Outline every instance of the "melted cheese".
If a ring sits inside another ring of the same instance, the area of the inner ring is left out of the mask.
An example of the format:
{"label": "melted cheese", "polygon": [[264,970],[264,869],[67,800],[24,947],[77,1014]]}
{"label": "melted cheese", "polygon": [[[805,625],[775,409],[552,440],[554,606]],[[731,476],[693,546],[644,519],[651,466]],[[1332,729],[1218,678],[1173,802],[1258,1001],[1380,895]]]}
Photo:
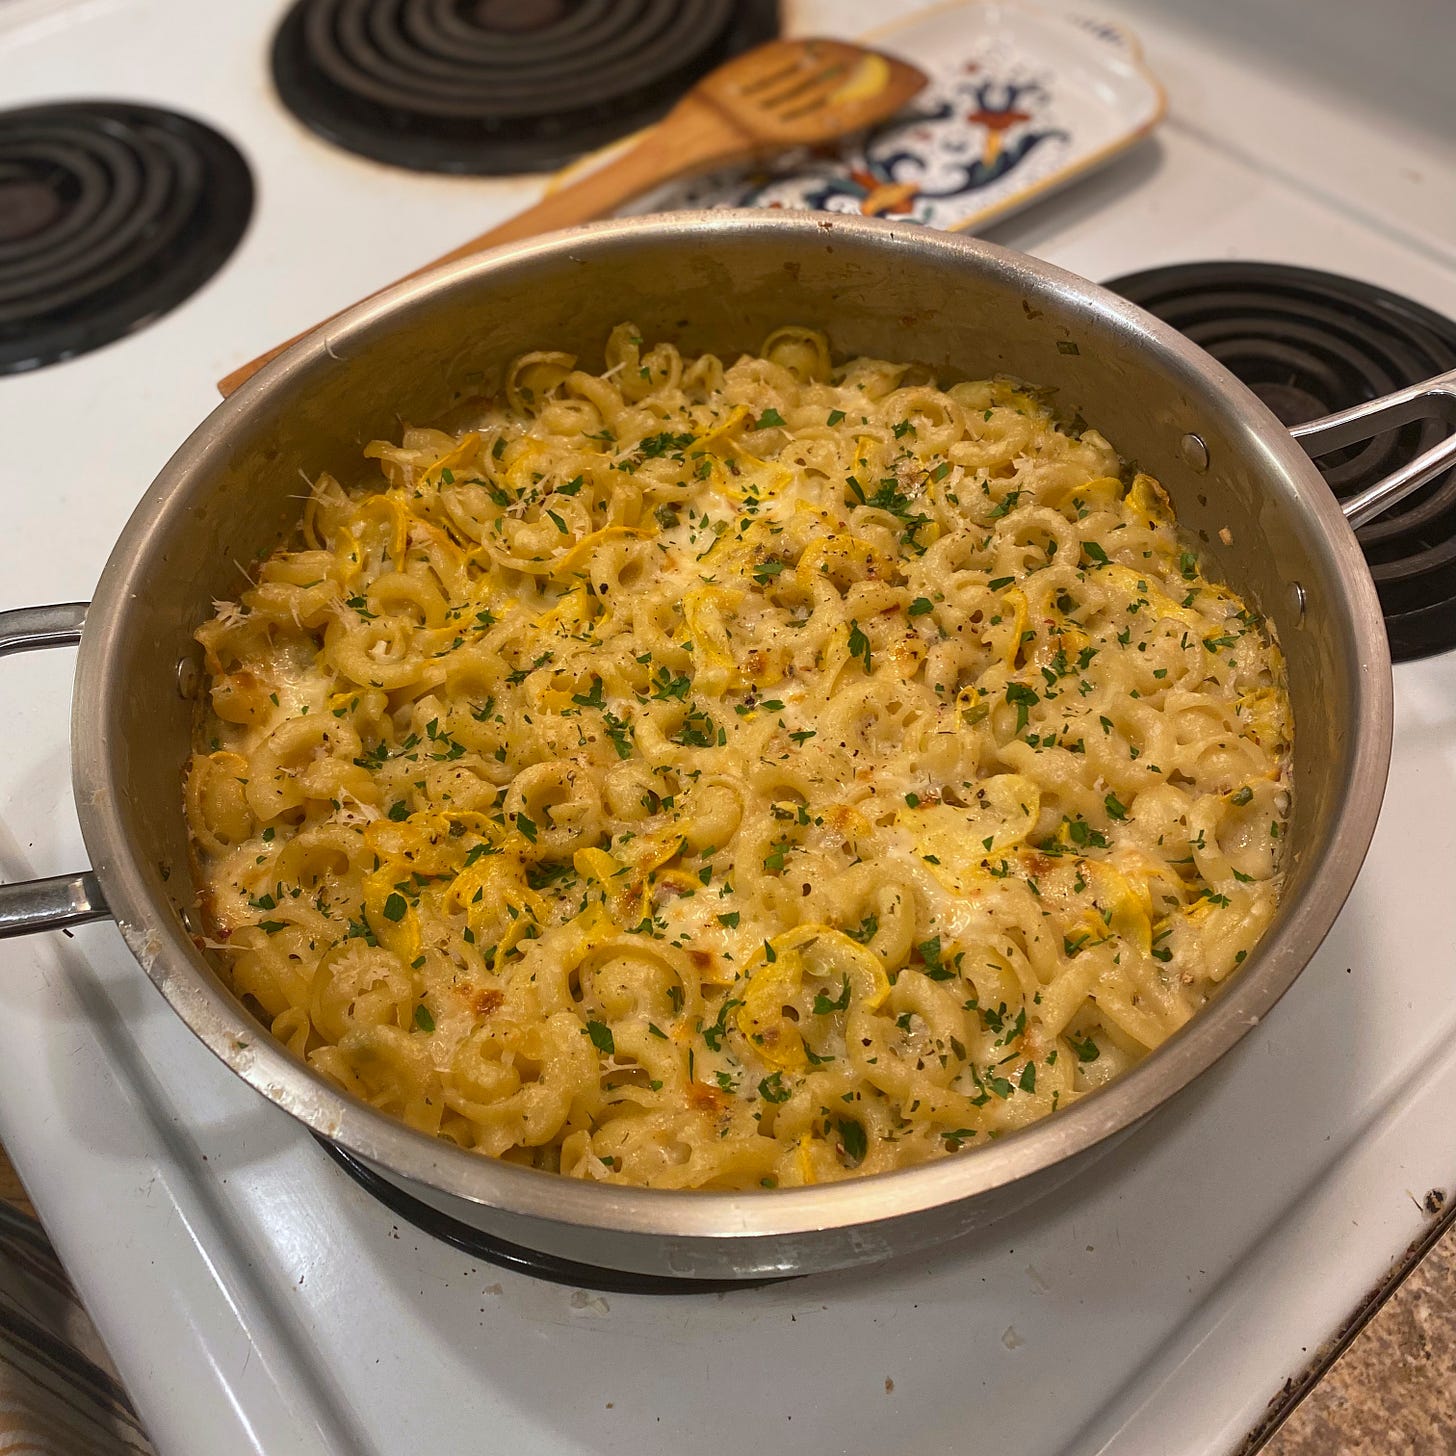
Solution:
{"label": "melted cheese", "polygon": [[1266,624],[1203,575],[1156,480],[1121,482],[1118,456],[1097,433],[1068,434],[1032,391],[1001,379],[942,388],[903,365],[861,358],[831,370],[827,340],[801,329],[779,329],[757,359],[684,358],[621,327],[599,376],[552,352],[519,360],[504,393],[462,432],[416,429],[367,449],[383,480],[315,484],[298,538],[264,562],[256,585],[202,626],[213,713],[199,728],[186,791],[204,898],[232,985],[297,1054],[359,1098],[466,1147],[580,1177],[666,1187],[775,1187],[891,1169],[947,1154],[1056,1111],[1140,1058],[1186,1021],[1256,944],[1278,904],[1291,727],[1279,655]]}

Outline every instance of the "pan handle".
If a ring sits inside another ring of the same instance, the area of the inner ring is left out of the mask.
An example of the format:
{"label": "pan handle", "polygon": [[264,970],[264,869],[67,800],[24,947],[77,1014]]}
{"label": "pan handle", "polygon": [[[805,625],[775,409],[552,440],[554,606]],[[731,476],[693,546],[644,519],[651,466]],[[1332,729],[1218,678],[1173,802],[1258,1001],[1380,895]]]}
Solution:
{"label": "pan handle", "polygon": [[[0,885],[0,938],[49,929],[58,929],[110,916],[104,894],[94,874],[88,870],[81,873]],[[72,603],[0,612],[0,657],[19,652],[78,644],[90,604]]]}
{"label": "pan handle", "polygon": [[[1313,458],[1425,417],[1437,416],[1456,426],[1456,369],[1390,394],[1291,428],[1290,432]],[[1351,527],[1358,527],[1379,516],[1438,475],[1456,467],[1456,433],[1340,505]]]}

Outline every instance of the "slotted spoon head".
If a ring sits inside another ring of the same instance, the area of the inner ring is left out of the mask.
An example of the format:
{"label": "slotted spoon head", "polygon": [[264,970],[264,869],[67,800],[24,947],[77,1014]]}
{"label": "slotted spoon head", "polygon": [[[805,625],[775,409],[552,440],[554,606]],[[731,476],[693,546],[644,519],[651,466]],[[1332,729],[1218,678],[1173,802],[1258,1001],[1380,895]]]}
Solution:
{"label": "slotted spoon head", "polygon": [[776,40],[735,57],[704,78],[690,93],[690,99],[708,103],[743,137],[744,145],[771,151],[787,146],[823,143],[874,124],[895,113],[923,88],[928,77],[909,63],[850,43],[822,38]]}

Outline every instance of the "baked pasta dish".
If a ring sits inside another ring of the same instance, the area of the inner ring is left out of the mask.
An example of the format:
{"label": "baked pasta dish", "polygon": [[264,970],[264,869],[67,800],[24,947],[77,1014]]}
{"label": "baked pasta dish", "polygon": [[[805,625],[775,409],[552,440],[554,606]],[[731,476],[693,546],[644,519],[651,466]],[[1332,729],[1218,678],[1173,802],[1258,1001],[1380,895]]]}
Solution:
{"label": "baked pasta dish", "polygon": [[1059,420],[1037,390],[1004,378],[942,385],[922,369],[866,357],[835,365],[823,335],[792,326],[773,332],[755,358],[688,357],[624,324],[612,332],[600,374],[555,351],[517,359],[501,391],[445,430],[418,427],[368,446],[358,480],[314,479],[297,533],[198,631],[211,687],[185,786],[208,936],[237,994],[300,1059],[365,1102],[468,1149],[576,1177],[664,1188],[769,1189],[881,1172],[972,1148],[1067,1106],[1132,1065],[1185,1024],[1248,956],[1275,913],[1290,788],[1291,717],[1271,626],[1201,568],[1156,480],[1127,468],[1096,429]]}

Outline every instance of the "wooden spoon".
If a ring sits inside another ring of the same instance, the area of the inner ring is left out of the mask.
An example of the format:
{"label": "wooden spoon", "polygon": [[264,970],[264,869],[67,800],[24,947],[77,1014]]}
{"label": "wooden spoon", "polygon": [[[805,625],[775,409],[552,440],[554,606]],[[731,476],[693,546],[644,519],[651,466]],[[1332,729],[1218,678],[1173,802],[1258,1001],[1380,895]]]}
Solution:
{"label": "wooden spoon", "polygon": [[[926,75],[907,63],[849,43],[826,39],[777,40],[739,55],[707,75],[680,100],[659,124],[621,156],[551,193],[534,206],[405,276],[410,279],[434,266],[502,244],[603,216],[629,199],[667,181],[733,163],[766,158],[791,147],[825,143],[890,117],[925,86]],[[218,381],[221,393],[226,397],[279,354],[316,330],[320,323],[283,343]]]}

